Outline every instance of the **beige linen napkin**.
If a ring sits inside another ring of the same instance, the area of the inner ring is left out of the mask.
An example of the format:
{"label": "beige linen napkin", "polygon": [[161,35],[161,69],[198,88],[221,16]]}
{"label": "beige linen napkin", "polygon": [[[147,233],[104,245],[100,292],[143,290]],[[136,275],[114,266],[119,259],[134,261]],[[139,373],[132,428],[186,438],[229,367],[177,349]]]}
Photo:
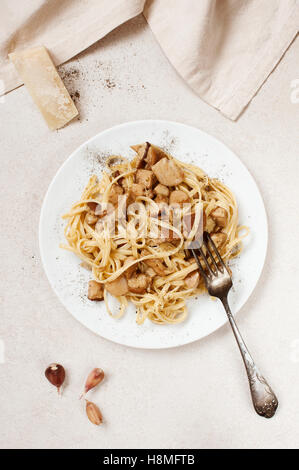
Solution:
{"label": "beige linen napkin", "polygon": [[299,0],[27,0],[23,2],[16,0],[0,0],[0,78],[3,92],[7,92],[22,84],[7,56],[10,52],[32,46],[46,45],[56,65],[63,63],[101,38],[122,23],[144,11],[144,15],[167,57],[181,75],[200,97],[231,119],[236,119],[255,94],[279,61],[297,33],[299,24]]}

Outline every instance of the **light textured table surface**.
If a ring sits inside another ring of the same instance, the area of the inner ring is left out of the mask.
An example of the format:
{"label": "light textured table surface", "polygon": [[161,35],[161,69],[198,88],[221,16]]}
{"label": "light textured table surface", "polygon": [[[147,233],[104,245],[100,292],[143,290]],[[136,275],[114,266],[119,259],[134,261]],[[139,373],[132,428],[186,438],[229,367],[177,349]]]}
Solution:
{"label": "light textured table surface", "polygon": [[[291,103],[291,82],[298,77],[299,39],[294,42],[276,69],[238,121],[231,122],[199,99],[178,76],[163,54],[142,17],[138,17],[118,29],[60,69],[69,89],[76,97],[81,118],[62,130],[50,133],[23,86],[6,96],[0,107],[1,200],[1,252],[0,345],[5,349],[0,368],[0,448],[7,448],[218,448],[281,448],[299,447],[299,294],[298,204],[299,190],[298,130],[299,104]],[[176,349],[159,351],[137,350],[116,345],[97,336],[80,325],[62,306],[51,289],[41,266],[38,243],[38,224],[42,201],[50,181],[67,156],[86,140],[101,131],[121,122],[148,118],[176,120],[200,128],[221,140],[237,154],[254,176],[262,193],[269,219],[270,235],[266,265],[257,288],[238,316],[239,326],[257,362],[277,393],[280,403],[277,414],[271,421],[258,417],[252,409],[245,371],[229,326],[198,342]],[[107,380],[89,396],[102,410],[106,423],[100,429],[88,421],[78,397],[87,373],[96,365],[107,371]],[[53,361],[62,363],[67,371],[67,384],[61,399],[43,376],[45,367]]]}

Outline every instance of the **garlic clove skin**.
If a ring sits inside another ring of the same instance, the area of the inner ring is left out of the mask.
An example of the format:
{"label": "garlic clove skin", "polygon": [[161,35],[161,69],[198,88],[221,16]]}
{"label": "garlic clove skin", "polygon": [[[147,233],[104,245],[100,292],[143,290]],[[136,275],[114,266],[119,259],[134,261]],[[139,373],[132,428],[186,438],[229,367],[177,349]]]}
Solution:
{"label": "garlic clove skin", "polygon": [[56,386],[59,394],[60,394],[60,390],[63,383],[64,383],[65,377],[65,370],[63,366],[59,364],[55,363],[53,363],[49,365],[45,371],[45,375],[48,380],[52,385]]}
{"label": "garlic clove skin", "polygon": [[83,394],[80,397],[80,399],[85,396],[87,392],[96,386],[104,380],[104,372],[102,369],[98,368],[94,368],[89,374],[86,380],[86,381]]}
{"label": "garlic clove skin", "polygon": [[103,418],[101,412],[97,406],[92,402],[86,400],[86,413],[88,418],[93,424],[97,425],[101,425],[103,422]]}
{"label": "garlic clove skin", "polygon": [[104,372],[103,370],[99,368],[96,368],[92,370],[88,376],[85,385],[85,393],[89,392],[88,391],[96,386],[103,381],[104,377]]}

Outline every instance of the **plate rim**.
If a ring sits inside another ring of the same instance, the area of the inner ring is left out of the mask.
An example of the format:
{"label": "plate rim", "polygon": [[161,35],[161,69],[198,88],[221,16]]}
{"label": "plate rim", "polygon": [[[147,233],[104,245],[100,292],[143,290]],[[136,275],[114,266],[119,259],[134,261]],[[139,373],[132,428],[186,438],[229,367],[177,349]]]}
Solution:
{"label": "plate rim", "polygon": [[58,291],[54,285],[49,274],[45,260],[45,256],[42,243],[42,226],[46,205],[52,188],[57,178],[64,168],[77,152],[88,145],[99,136],[103,136],[114,129],[118,129],[122,127],[154,123],[166,126],[169,124],[178,126],[197,131],[205,135],[213,141],[227,148],[232,155],[236,158],[241,166],[246,170],[255,186],[261,202],[261,206],[263,213],[263,217],[265,225],[264,243],[263,258],[260,264],[259,271],[257,271],[256,279],[248,294],[246,299],[237,312],[234,312],[234,316],[238,315],[246,305],[257,285],[260,280],[264,268],[268,250],[269,236],[269,228],[267,212],[263,198],[257,183],[250,171],[237,154],[225,143],[221,140],[205,131],[197,127],[183,123],[179,121],[158,119],[142,119],[140,120],[128,121],[118,124],[112,126],[99,132],[88,139],[78,146],[65,160],[59,167],[52,178],[43,199],[40,212],[38,231],[39,248],[42,265],[48,281],[53,291],[60,302],[70,315],[83,326],[96,335],[104,339],[120,345],[137,349],[154,350],[171,349],[193,343],[202,339],[210,336],[228,323],[228,319],[226,315],[223,316],[223,321],[212,331],[198,338],[187,339],[183,342],[171,345],[164,346],[163,344],[148,346],[129,344],[124,341],[103,336],[101,334],[82,322],[73,314],[61,297]]}

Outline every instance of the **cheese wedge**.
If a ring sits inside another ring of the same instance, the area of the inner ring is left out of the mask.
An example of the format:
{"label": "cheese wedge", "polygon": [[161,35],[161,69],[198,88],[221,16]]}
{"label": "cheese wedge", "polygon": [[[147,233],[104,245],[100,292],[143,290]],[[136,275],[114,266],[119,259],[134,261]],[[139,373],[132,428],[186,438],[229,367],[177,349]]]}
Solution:
{"label": "cheese wedge", "polygon": [[16,69],[51,130],[59,129],[64,126],[75,117],[79,114],[76,107],[63,83],[49,54],[45,47],[42,46],[14,52],[8,55],[10,59],[14,64]]}

